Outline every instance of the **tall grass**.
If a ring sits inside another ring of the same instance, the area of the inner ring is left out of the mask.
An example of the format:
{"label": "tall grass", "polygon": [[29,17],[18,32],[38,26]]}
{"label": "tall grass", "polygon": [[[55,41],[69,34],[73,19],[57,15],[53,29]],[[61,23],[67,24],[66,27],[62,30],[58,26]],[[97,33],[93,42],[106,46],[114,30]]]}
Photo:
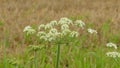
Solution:
{"label": "tall grass", "polygon": [[3,55],[4,53],[4,68],[7,68],[7,55],[6,50],[9,44],[8,41],[8,36],[9,34],[7,30],[5,30],[5,34],[4,41],[4,48],[3,46],[4,50],[3,48],[4,52]]}
{"label": "tall grass", "polygon": [[[83,29],[87,31],[85,31],[79,30],[84,33],[82,36],[82,32],[78,38],[72,38],[67,36],[69,35],[64,36],[64,37],[59,39],[54,42],[46,42],[42,40],[37,39],[37,40],[33,40],[32,38],[35,36],[35,38],[33,39],[37,38],[36,37],[33,33],[32,37],[29,36],[29,37],[25,35],[25,44],[27,41],[27,44],[33,44],[34,42],[34,45],[28,45],[29,48],[23,48],[25,49],[23,53],[22,51],[22,54],[20,54],[18,52],[18,56],[14,56],[14,54],[11,55],[17,59],[12,59],[12,57],[9,61],[13,60],[12,63],[13,64],[8,64],[8,63],[7,59],[10,58],[11,54],[9,55],[7,55],[6,50],[9,45],[8,40],[9,42],[8,35],[9,35],[8,31],[6,31],[4,46],[4,55],[2,61],[0,61],[0,68],[119,68],[119,58],[115,59],[108,57],[107,57],[105,53],[110,50],[104,46],[106,45],[105,43],[101,43],[101,41],[98,41],[98,35],[90,34],[88,34],[87,29]],[[107,38],[105,39],[118,43],[120,35],[118,34],[114,34],[110,35],[108,34],[110,29],[109,27],[110,27],[108,23],[104,23],[101,27],[102,29],[104,38],[107,36]],[[90,24],[86,27],[88,28],[93,26],[94,25]],[[97,44],[100,43],[102,44]],[[93,47],[96,46],[98,47]],[[19,45],[18,47],[20,47]],[[119,50],[119,47],[118,48]]]}

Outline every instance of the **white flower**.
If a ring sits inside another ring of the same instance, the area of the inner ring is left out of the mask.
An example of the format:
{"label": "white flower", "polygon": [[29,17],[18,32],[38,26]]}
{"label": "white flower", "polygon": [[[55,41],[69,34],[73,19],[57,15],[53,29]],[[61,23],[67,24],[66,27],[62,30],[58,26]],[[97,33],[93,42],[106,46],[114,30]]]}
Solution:
{"label": "white flower", "polygon": [[51,38],[48,38],[49,43],[50,42],[56,39],[53,37],[49,37]]}
{"label": "white flower", "polygon": [[88,31],[88,32],[92,34],[95,33],[97,34],[97,31],[93,29],[89,28]]}
{"label": "white flower", "polygon": [[78,37],[79,33],[75,31],[72,31],[70,34],[71,37]]}
{"label": "white flower", "polygon": [[109,57],[116,58],[116,57],[120,57],[120,53],[118,52],[108,52],[105,54]]}
{"label": "white flower", "polygon": [[53,28],[50,30],[50,33],[57,33],[57,29]]}
{"label": "white flower", "polygon": [[52,41],[56,39],[59,35],[59,32],[58,34],[57,29],[53,28],[51,29],[50,29],[48,33],[46,33],[43,31],[38,32],[37,36],[42,40],[47,41]]}
{"label": "white flower", "polygon": [[71,31],[68,29],[64,29],[66,30],[62,30],[61,35],[62,36],[64,36],[70,33]]}
{"label": "white flower", "polygon": [[37,35],[38,37],[43,36],[45,36],[47,34],[43,31],[41,31],[37,33]]}
{"label": "white flower", "polygon": [[106,46],[109,47],[115,47],[113,48],[117,49],[117,45],[113,43],[107,43]]}
{"label": "white flower", "polygon": [[42,24],[38,27],[39,30],[43,28],[45,28],[45,26],[46,25]]}
{"label": "white flower", "polygon": [[33,28],[30,26],[26,26],[23,31],[23,32],[27,32],[30,28],[31,29]]}
{"label": "white flower", "polygon": [[48,32],[51,34],[56,37],[57,37],[61,34],[56,30],[58,29],[53,28]]}
{"label": "white flower", "polygon": [[65,24],[69,24],[68,25],[72,24],[72,20],[69,19],[65,17],[63,18],[61,18],[58,23],[61,25]]}
{"label": "white flower", "polygon": [[75,23],[76,26],[81,27],[83,28],[81,29],[84,29],[85,23],[84,22],[80,20],[76,20]]}
{"label": "white flower", "polygon": [[28,35],[34,34],[36,31],[30,26],[26,26],[23,31],[24,32]]}
{"label": "white flower", "polygon": [[47,41],[52,41],[56,39],[56,37],[53,33],[49,33],[46,35]]}
{"label": "white flower", "polygon": [[61,24],[61,30],[69,29],[69,26],[67,24],[63,24],[62,26]]}
{"label": "white flower", "polygon": [[52,21],[49,23],[49,24],[53,26],[57,25],[58,24],[56,20]]}
{"label": "white flower", "polygon": [[41,31],[37,33],[37,35],[39,38],[39,39],[47,41],[46,33],[43,31]]}
{"label": "white flower", "polygon": [[45,30],[50,29],[53,27],[51,24],[46,24],[45,26]]}
{"label": "white flower", "polygon": [[39,38],[42,40],[47,41],[48,40],[46,36],[40,36]]}

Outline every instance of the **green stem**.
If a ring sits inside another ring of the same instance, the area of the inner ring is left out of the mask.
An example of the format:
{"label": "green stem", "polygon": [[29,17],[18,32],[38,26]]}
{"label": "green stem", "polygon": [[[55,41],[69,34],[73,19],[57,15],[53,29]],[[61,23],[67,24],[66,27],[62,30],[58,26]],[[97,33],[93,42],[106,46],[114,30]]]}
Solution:
{"label": "green stem", "polygon": [[6,57],[7,59],[6,53],[6,49],[8,45],[8,31],[5,31],[5,36],[4,49],[4,68],[7,68],[7,62]]}
{"label": "green stem", "polygon": [[4,68],[6,68],[7,64],[6,66],[6,47],[4,47]]}
{"label": "green stem", "polygon": [[39,68],[37,66],[37,58],[36,51],[34,51],[34,62],[35,68]]}
{"label": "green stem", "polygon": [[57,56],[56,60],[57,58],[56,63],[56,68],[59,68],[59,63],[60,51],[60,45],[58,43],[57,52]]}

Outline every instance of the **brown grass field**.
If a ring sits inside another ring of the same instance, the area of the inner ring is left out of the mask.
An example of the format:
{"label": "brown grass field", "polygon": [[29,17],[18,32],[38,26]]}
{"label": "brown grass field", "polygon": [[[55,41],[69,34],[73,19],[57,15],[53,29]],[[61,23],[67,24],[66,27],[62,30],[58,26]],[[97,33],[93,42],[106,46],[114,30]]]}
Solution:
{"label": "brown grass field", "polygon": [[[30,25],[36,25],[36,26],[40,24],[41,23],[47,23],[52,20],[57,20],[61,18],[62,17],[76,18],[80,18],[86,23],[93,23],[95,24],[94,28],[98,30],[100,30],[99,29],[103,22],[104,23],[109,20],[111,21],[111,30],[115,30],[113,32],[115,33],[120,32],[120,0],[0,0],[0,22],[4,23],[2,24],[4,25],[0,26],[0,55],[2,55],[2,50],[3,46],[2,46],[4,42],[3,42],[6,36],[6,30],[8,33],[8,41],[11,49],[7,49],[9,50],[7,51],[12,53],[12,51],[17,53],[22,48],[27,44],[24,44],[23,41],[23,30],[25,26]],[[22,47],[16,49],[16,46],[21,46],[22,44]],[[14,50],[11,50],[12,49]]]}

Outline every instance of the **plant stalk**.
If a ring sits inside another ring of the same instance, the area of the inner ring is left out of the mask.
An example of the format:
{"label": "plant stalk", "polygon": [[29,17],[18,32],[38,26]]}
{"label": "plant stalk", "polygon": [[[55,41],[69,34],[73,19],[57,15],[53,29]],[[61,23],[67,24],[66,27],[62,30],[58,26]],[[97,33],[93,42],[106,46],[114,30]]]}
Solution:
{"label": "plant stalk", "polygon": [[56,64],[56,68],[59,68],[59,63],[60,51],[60,44],[58,44],[57,49],[57,53]]}
{"label": "plant stalk", "polygon": [[39,68],[37,66],[37,57],[36,53],[38,52],[34,51],[34,62],[35,68]]}

